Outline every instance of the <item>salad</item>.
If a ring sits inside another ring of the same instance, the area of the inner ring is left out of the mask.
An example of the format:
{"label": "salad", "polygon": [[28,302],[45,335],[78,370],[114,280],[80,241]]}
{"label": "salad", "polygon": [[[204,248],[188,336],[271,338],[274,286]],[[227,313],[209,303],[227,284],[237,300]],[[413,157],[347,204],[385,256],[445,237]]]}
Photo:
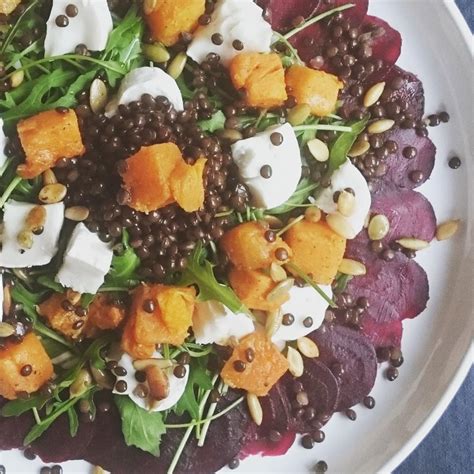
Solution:
{"label": "salad", "polygon": [[[427,129],[450,119],[446,111],[424,117],[424,88],[417,77],[395,65],[403,44],[399,33],[381,19],[367,15],[368,0],[147,0],[136,2],[125,0],[9,0],[0,4],[0,204],[2,216],[0,259],[3,309],[0,313],[0,450],[21,448],[27,458],[40,457],[46,464],[81,458],[112,473],[153,472],[215,472],[251,454],[282,455],[297,441],[309,450],[325,439],[324,426],[336,411],[356,420],[355,405],[376,406],[371,393],[379,363],[387,363],[385,378],[394,382],[402,364],[402,320],[420,315],[429,300],[428,277],[414,257],[434,241],[452,238],[459,226],[457,219],[438,225],[431,203],[415,189],[431,177],[436,151]],[[323,473],[329,466],[319,459],[315,470]],[[459,157],[450,159],[450,168],[460,167]],[[61,472],[58,465],[43,472]]]}

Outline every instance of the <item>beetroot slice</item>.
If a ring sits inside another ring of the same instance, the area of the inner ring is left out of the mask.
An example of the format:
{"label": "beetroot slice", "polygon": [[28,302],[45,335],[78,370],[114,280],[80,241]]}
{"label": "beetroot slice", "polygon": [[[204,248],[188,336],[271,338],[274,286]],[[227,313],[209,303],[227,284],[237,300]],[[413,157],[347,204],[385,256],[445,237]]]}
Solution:
{"label": "beetroot slice", "polygon": [[400,347],[403,331],[403,327],[402,322],[396,320],[386,323],[379,323],[369,317],[364,317],[362,321],[362,331],[369,339],[376,348],[385,348]]}
{"label": "beetroot slice", "polygon": [[[18,417],[4,417],[0,416],[0,451],[15,449],[23,447],[23,441],[26,436],[34,424],[32,413],[28,412]],[[9,401],[0,397],[0,410]]]}
{"label": "beetroot slice", "polygon": [[286,31],[292,28],[293,20],[298,17],[309,18],[313,16],[320,6],[321,0],[258,0],[257,4],[264,9],[266,17],[274,30],[280,32]]}
{"label": "beetroot slice", "polygon": [[274,456],[280,456],[286,454],[293,444],[296,437],[296,433],[292,431],[284,432],[280,440],[276,441],[272,441],[267,438],[263,438],[258,434],[256,426],[251,432],[247,442],[241,450],[238,456],[238,458],[242,460],[251,455]]}
{"label": "beetroot slice", "polygon": [[[382,183],[394,184],[401,188],[413,189],[421,185],[429,179],[433,170],[435,162],[436,148],[432,141],[427,137],[419,137],[414,129],[407,129],[395,128],[384,135],[385,140],[391,140],[397,143],[398,147],[398,151],[388,156],[385,161],[387,168],[386,174],[374,182],[376,189],[380,187]],[[416,158],[408,159],[403,156],[403,150],[407,147],[414,147],[417,151]],[[411,178],[411,173],[416,171],[421,171],[423,175],[423,179],[415,183]]]}
{"label": "beetroot slice", "polygon": [[375,382],[377,367],[377,363],[375,349],[366,336],[355,330],[345,327],[336,325],[332,326],[323,325],[308,336],[316,342],[320,351],[319,361],[323,363],[338,375],[340,394],[336,409],[342,411],[362,401],[371,391]]}

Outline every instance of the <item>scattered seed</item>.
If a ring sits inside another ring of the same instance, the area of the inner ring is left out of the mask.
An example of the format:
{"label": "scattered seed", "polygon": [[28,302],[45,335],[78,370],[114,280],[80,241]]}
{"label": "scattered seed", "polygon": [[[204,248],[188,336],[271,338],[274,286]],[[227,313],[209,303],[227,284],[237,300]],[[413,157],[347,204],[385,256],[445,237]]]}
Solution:
{"label": "scattered seed", "polygon": [[45,186],[40,190],[39,195],[39,200],[46,204],[54,204],[62,201],[67,193],[67,187],[60,183],[55,183],[53,184],[49,184]]}
{"label": "scattered seed", "polygon": [[17,70],[11,75],[10,80],[11,87],[14,88],[18,87],[23,83],[25,75],[23,70],[19,69],[20,70]]}
{"label": "scattered seed", "polygon": [[280,300],[281,297],[288,293],[291,288],[293,287],[294,283],[294,278],[287,278],[275,286],[267,295],[266,300],[270,302]]}
{"label": "scattered seed", "polygon": [[396,240],[396,242],[406,249],[417,251],[422,250],[430,246],[429,242],[420,239],[412,238],[401,238],[403,239]]}
{"label": "scattered seed", "polygon": [[326,218],[326,221],[330,228],[339,235],[344,238],[349,239],[354,236],[354,232],[349,222],[345,217],[338,213],[329,214]]}
{"label": "scattered seed", "polygon": [[263,411],[261,405],[257,396],[251,393],[247,393],[246,399],[250,414],[254,422],[259,426],[260,426],[263,420]]}
{"label": "scattered seed", "polygon": [[133,363],[134,368],[138,371],[145,371],[149,367],[153,367],[153,366],[157,367],[161,369],[167,369],[173,367],[173,362],[168,359],[156,359],[152,358],[150,359],[134,360]]}
{"label": "scattered seed", "polygon": [[33,232],[37,232],[38,230],[43,229],[46,222],[47,212],[44,206],[36,206],[30,210],[26,218],[24,230]]}
{"label": "scattered seed", "polygon": [[321,140],[314,138],[307,143],[309,150],[311,154],[317,161],[322,162],[326,162],[329,158],[329,149],[326,143]]}
{"label": "scattered seed", "polygon": [[227,140],[231,143],[234,143],[242,139],[243,137],[242,133],[240,131],[233,129],[224,129],[217,132],[218,136],[222,139]]}
{"label": "scattered seed", "polygon": [[34,234],[29,230],[24,230],[19,233],[17,237],[17,241],[19,245],[22,249],[28,250],[32,248],[33,247],[34,239]]}
{"label": "scattered seed", "polygon": [[282,313],[280,309],[268,312],[267,317],[265,323],[265,331],[269,339],[271,339],[281,326],[283,318]]}
{"label": "scattered seed", "polygon": [[152,13],[156,8],[158,3],[158,0],[145,0],[143,5],[144,11],[145,14],[148,15]]}
{"label": "scattered seed", "polygon": [[368,133],[373,134],[380,134],[386,132],[391,129],[394,125],[396,123],[392,120],[388,119],[382,119],[371,123],[368,127],[367,129]]}
{"label": "scattered seed", "polygon": [[355,207],[355,195],[344,190],[340,192],[337,202],[337,206],[339,213],[346,217],[350,217],[354,213]]}
{"label": "scattered seed", "polygon": [[354,143],[354,144],[348,154],[349,156],[354,158],[357,157],[361,156],[367,152],[370,148],[370,144],[367,140],[359,139]]}
{"label": "scattered seed", "polygon": [[289,366],[289,370],[292,375],[297,378],[303,375],[304,369],[304,364],[302,356],[297,350],[290,346],[289,345],[287,352],[287,359]]}
{"label": "scattered seed", "polygon": [[92,377],[88,370],[84,369],[81,369],[78,375],[74,381],[71,385],[69,389],[71,398],[74,398],[82,395],[91,384],[92,382]]}
{"label": "scattered seed", "polygon": [[3,314],[5,315],[9,315],[12,307],[12,303],[11,290],[10,284],[6,284],[3,288]]}
{"label": "scattered seed", "polygon": [[90,212],[88,208],[83,206],[73,206],[71,207],[66,209],[65,212],[65,217],[70,220],[77,222],[81,222],[86,220],[89,216]]}
{"label": "scattered seed", "polygon": [[170,58],[170,54],[164,46],[159,43],[155,43],[153,44],[146,44],[142,46],[144,54],[145,54],[146,58],[156,63],[163,63],[167,62]]}
{"label": "scattered seed", "polygon": [[0,321],[0,337],[2,338],[6,338],[12,336],[14,333],[15,335],[15,328],[11,325],[9,323],[3,322]]}
{"label": "scattered seed", "polygon": [[307,104],[299,104],[292,108],[288,113],[288,122],[293,126],[297,126],[301,124],[306,121],[306,119],[310,116],[311,112],[311,107]]}
{"label": "scattered seed", "polygon": [[450,220],[439,225],[436,232],[436,237],[438,241],[448,240],[456,234],[459,229],[460,224],[460,220]]}
{"label": "scattered seed", "polygon": [[320,221],[322,216],[321,210],[318,207],[314,206],[310,206],[312,207],[308,207],[305,211],[305,215],[304,216],[307,221],[312,223],[316,223]]}
{"label": "scattered seed", "polygon": [[364,264],[355,260],[349,259],[344,258],[339,266],[338,271],[346,275],[357,276],[366,275],[366,268]]}
{"label": "scattered seed", "polygon": [[52,169],[47,169],[49,170],[44,171],[42,175],[42,181],[44,186],[57,183],[57,179],[55,174]]}
{"label": "scattered seed", "polygon": [[379,82],[368,89],[364,97],[363,103],[364,107],[368,108],[374,105],[380,98],[384,91],[386,83],[384,82]]}
{"label": "scattered seed", "polygon": [[89,100],[91,109],[94,113],[98,113],[104,110],[107,103],[108,98],[108,94],[107,87],[104,82],[100,79],[97,78],[92,81],[90,88],[90,96]]}
{"label": "scattered seed", "polygon": [[390,224],[388,219],[385,215],[380,214],[373,216],[370,220],[368,228],[368,233],[370,240],[374,241],[381,240],[387,235],[390,229]]}
{"label": "scattered seed", "polygon": [[169,396],[170,387],[169,380],[165,372],[160,368],[156,366],[148,366],[145,370],[151,398],[157,401],[165,399]]}
{"label": "scattered seed", "polygon": [[306,337],[302,337],[297,340],[297,347],[301,354],[308,358],[314,358],[319,357],[319,350],[316,344],[310,338]]}
{"label": "scattered seed", "polygon": [[187,57],[186,53],[182,52],[176,55],[169,65],[167,71],[169,75],[175,79],[177,79],[182,73],[185,67],[187,61]]}
{"label": "scattered seed", "polygon": [[273,281],[275,282],[279,282],[283,281],[287,278],[287,274],[283,267],[275,262],[272,262],[270,268],[270,275]]}

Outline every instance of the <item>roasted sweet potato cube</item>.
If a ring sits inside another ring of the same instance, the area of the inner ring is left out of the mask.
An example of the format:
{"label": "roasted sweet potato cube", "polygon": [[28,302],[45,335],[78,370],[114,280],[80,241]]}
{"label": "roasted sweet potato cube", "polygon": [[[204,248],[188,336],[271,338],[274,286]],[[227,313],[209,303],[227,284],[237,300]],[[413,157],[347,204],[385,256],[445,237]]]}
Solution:
{"label": "roasted sweet potato cube", "polygon": [[289,95],[295,98],[298,104],[308,104],[311,108],[312,114],[321,117],[329,115],[335,111],[339,92],[343,88],[343,83],[335,76],[328,73],[303,66],[294,65],[289,68],[286,73],[286,79],[287,91]]}
{"label": "roasted sweet potato cube", "polygon": [[248,222],[239,225],[226,232],[220,241],[220,246],[226,253],[233,265],[243,269],[252,270],[268,268],[272,262],[283,263],[277,259],[275,253],[280,249],[284,249],[291,257],[291,250],[287,244],[279,237],[270,242],[265,236],[269,228],[262,223],[256,222]]}
{"label": "roasted sweet potato cube", "polygon": [[235,88],[239,90],[242,89],[246,92],[246,102],[249,106],[265,108],[269,108],[281,106],[287,98],[284,69],[280,57],[274,53],[241,53],[232,60],[230,67],[230,76]]}
{"label": "roasted sweet potato cube", "polygon": [[270,292],[274,289],[277,284],[264,272],[260,270],[247,270],[234,267],[229,271],[229,281],[231,286],[239,298],[248,308],[258,310],[267,311],[276,310],[289,299],[289,295],[285,292],[275,298],[267,299]]}
{"label": "roasted sweet potato cube", "polygon": [[193,165],[189,165],[183,160],[179,162],[173,171],[170,178],[170,186],[173,197],[183,210],[187,212],[195,212],[203,207],[205,195],[204,182],[204,170],[207,160],[204,158],[199,158]]}
{"label": "roasted sweet potato cube", "polygon": [[125,169],[122,173],[123,185],[124,189],[130,194],[130,198],[129,206],[141,212],[151,212],[167,205],[173,202],[173,198],[170,185],[170,179],[173,172],[177,165],[184,160],[178,147],[173,143],[164,143],[141,148],[136,154],[126,160],[126,164]]}
{"label": "roasted sweet potato cube", "polygon": [[205,0],[157,0],[153,9],[149,11],[146,4],[151,2],[145,2],[145,18],[154,40],[160,41],[167,46],[171,46],[178,42],[182,33],[189,33],[195,30],[198,25],[199,17],[205,13]]}
{"label": "roasted sweet potato cube", "polygon": [[55,330],[72,339],[79,339],[87,325],[89,315],[78,316],[75,310],[80,301],[80,294],[71,291],[62,294],[56,293],[52,294],[49,298],[39,305],[38,312],[42,317],[46,319],[49,325]]}
{"label": "roasted sweet potato cube", "polygon": [[122,349],[136,359],[144,359],[151,358],[155,350],[155,344],[146,344],[138,343],[135,338],[135,322],[133,318],[129,318],[123,332],[122,336],[121,345]]}
{"label": "roasted sweet potato cube", "polygon": [[[224,382],[231,387],[243,389],[258,396],[266,396],[270,390],[286,372],[288,369],[288,363],[286,358],[282,355],[278,349],[267,337],[263,332],[255,332],[242,339],[238,345],[234,348],[232,356],[226,363],[221,372],[221,376]],[[242,371],[236,370],[235,363],[243,362],[246,368]],[[248,362],[247,355],[250,349],[253,353],[254,357],[252,362]]]}
{"label": "roasted sweet potato cube", "polygon": [[284,235],[284,239],[293,251],[292,263],[304,272],[311,276],[316,283],[326,285],[331,284],[336,275],[338,269],[343,258],[346,246],[346,240],[334,232],[323,220],[315,223],[303,220],[290,228]]}
{"label": "roasted sweet potato cube", "polygon": [[0,14],[7,15],[8,15],[13,12],[16,8],[21,2],[21,0],[3,0],[1,1],[0,2]]}
{"label": "roasted sweet potato cube", "polygon": [[85,330],[86,337],[93,337],[102,330],[111,330],[119,327],[125,316],[125,308],[114,303],[108,295],[102,294],[98,294],[91,303],[88,309],[88,316],[87,326]]}
{"label": "roasted sweet potato cube", "polygon": [[[8,342],[4,347],[0,349],[0,395],[7,399],[16,399],[19,392],[33,393],[42,387],[53,375],[53,366],[51,361],[39,339],[34,333],[29,333],[24,338],[22,342],[18,343]],[[28,375],[21,375],[21,369],[26,366],[31,366],[31,373]]]}
{"label": "roasted sweet potato cube", "polygon": [[21,144],[26,156],[26,162],[19,165],[17,171],[19,176],[26,179],[30,179],[38,176],[43,172],[55,166],[56,162],[63,158],[70,158],[82,156],[86,150],[83,143],[75,110],[71,109],[65,112],[60,112],[53,110],[40,113],[19,122],[17,129]]}

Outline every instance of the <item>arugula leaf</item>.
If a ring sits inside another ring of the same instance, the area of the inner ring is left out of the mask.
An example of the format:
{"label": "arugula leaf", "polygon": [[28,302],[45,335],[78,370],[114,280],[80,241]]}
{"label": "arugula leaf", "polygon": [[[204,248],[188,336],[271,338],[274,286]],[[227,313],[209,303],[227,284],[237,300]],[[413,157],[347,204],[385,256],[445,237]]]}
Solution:
{"label": "arugula leaf", "polygon": [[106,278],[105,286],[115,286],[119,287],[124,286],[133,286],[130,282],[134,283],[134,280],[139,280],[136,271],[140,264],[140,260],[134,250],[129,244],[129,235],[125,230],[122,235],[122,244],[125,250],[119,255],[115,255],[113,258],[110,271]]}
{"label": "arugula leaf", "polygon": [[34,408],[41,409],[47,401],[49,397],[40,394],[31,396],[25,400],[21,399],[12,400],[6,403],[1,409],[0,414],[3,417],[8,417],[19,416],[24,413]]}
{"label": "arugula leaf", "polygon": [[155,456],[159,456],[161,439],[162,435],[166,432],[161,412],[149,412],[141,408],[132,401],[128,396],[120,395],[115,395],[114,400],[119,410],[122,422],[122,430],[127,446],[134,446]]}
{"label": "arugula leaf", "polygon": [[225,124],[226,118],[224,114],[221,110],[218,110],[210,119],[206,120],[202,120],[198,122],[199,125],[202,131],[213,133],[218,130],[223,129]]}
{"label": "arugula leaf", "polygon": [[199,289],[198,301],[217,300],[223,304],[235,313],[245,313],[250,314],[249,311],[230,287],[220,283],[216,279],[213,270],[213,266],[205,257],[206,251],[200,242],[188,260],[187,268],[184,271],[178,285],[185,286],[197,285]]}
{"label": "arugula leaf", "polygon": [[309,179],[305,178],[300,181],[295,192],[286,202],[279,206],[275,208],[266,211],[266,214],[275,215],[279,215],[284,214],[291,211],[295,208],[307,201],[308,197],[313,193],[313,191],[319,187],[319,183],[312,183]]}
{"label": "arugula leaf", "polygon": [[342,132],[331,147],[329,161],[329,172],[332,172],[339,168],[347,160],[347,155],[360,134],[365,129],[368,119],[364,118],[362,120],[349,124],[352,128],[351,132]]}
{"label": "arugula leaf", "polygon": [[57,293],[62,293],[66,291],[66,290],[61,284],[57,282],[49,275],[40,275],[36,280],[37,283],[42,286],[51,290],[52,290]]}
{"label": "arugula leaf", "polygon": [[67,410],[67,412],[70,430],[70,436],[74,438],[77,434],[79,426],[79,421],[77,413],[73,406]]}

